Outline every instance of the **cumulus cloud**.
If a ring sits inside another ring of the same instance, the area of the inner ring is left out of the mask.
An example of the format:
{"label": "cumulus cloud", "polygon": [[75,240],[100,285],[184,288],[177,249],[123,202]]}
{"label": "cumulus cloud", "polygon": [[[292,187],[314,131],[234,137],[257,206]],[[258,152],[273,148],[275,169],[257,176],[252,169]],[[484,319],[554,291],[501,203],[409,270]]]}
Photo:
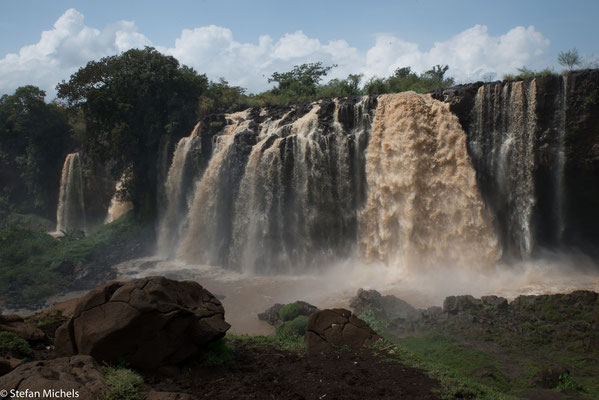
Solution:
{"label": "cumulus cloud", "polygon": [[67,78],[80,67],[85,65],[89,61],[98,59],[105,56],[116,54],[134,47],[141,47],[152,44],[150,40],[138,31],[134,23],[127,21],[120,21],[107,26],[103,31],[83,25],[84,15],[74,9],[69,9],[57,20],[51,30],[43,31],[39,43],[22,47],[18,54],[10,53],[0,59],[0,93],[9,93],[13,91],[19,86],[30,84],[36,85],[47,91],[49,97],[54,97],[56,84]]}
{"label": "cumulus cloud", "polygon": [[[366,79],[375,76],[384,77],[390,75],[397,67],[410,66],[417,72],[422,72],[437,64],[450,65],[449,74],[462,82],[480,79],[485,74],[494,73],[498,76],[513,72],[521,66],[538,67],[534,64],[549,46],[549,40],[533,27],[516,27],[499,36],[490,35],[486,26],[477,25],[446,40],[437,42],[429,49],[421,49],[417,43],[408,42],[392,34],[380,34],[375,37],[373,45],[367,49],[359,49],[342,39],[323,42],[300,31],[288,33],[279,38],[263,35],[255,42],[241,42],[235,39],[233,32],[225,27],[212,25],[183,30],[172,46],[155,46],[159,51],[175,56],[181,63],[191,66],[212,79],[223,77],[232,84],[246,87],[251,93],[269,89],[268,78],[274,71],[285,71],[301,63],[322,61],[326,65],[338,64],[328,78],[344,78],[350,73],[363,73]],[[149,38],[139,32],[132,21],[119,21],[101,30],[84,25],[84,15],[70,8],[56,22],[51,30],[42,32],[39,43],[21,48],[18,54],[8,54],[0,59],[0,93],[8,93],[23,84],[35,84],[46,90],[53,98],[55,85],[91,60],[152,44]]]}

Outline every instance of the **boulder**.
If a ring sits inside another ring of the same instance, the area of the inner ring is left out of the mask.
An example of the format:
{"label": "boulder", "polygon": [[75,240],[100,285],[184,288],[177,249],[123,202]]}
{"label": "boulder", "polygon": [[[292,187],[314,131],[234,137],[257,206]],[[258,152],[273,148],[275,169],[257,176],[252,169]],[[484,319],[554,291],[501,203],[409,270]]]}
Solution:
{"label": "boulder", "polygon": [[367,310],[371,310],[379,317],[390,321],[400,319],[410,321],[418,320],[421,316],[421,312],[405,301],[392,295],[388,295],[382,296],[377,290],[366,290],[359,288],[356,294],[350,301],[350,306],[354,311],[358,315]]}
{"label": "boulder", "polygon": [[[14,390],[44,393],[44,391],[50,391],[60,395],[46,395],[42,398],[67,398],[92,399],[99,398],[108,389],[104,382],[104,376],[102,370],[92,357],[80,355],[81,356],[68,357],[42,361],[29,362],[18,367],[11,372],[0,377],[0,388],[9,391]],[[67,393],[73,393],[69,397]]]}
{"label": "boulder", "polygon": [[271,325],[275,326],[280,319],[279,313],[280,309],[284,306],[281,304],[277,303],[272,306],[263,312],[258,314],[258,319],[264,321],[265,321]]}
{"label": "boulder", "polygon": [[[258,319],[265,321],[271,325],[276,326],[280,323],[283,322],[280,316],[280,310],[286,305],[277,303],[262,313],[258,314]],[[319,311],[317,307],[303,301],[298,301],[289,304],[296,304],[299,310],[297,315],[309,316],[313,313]]]}
{"label": "boulder", "polygon": [[24,320],[24,318],[18,315],[0,315],[0,331],[11,332],[29,341],[42,341],[46,338],[44,332],[42,331],[33,324]]}
{"label": "boulder", "polygon": [[308,354],[311,355],[329,352],[341,348],[348,347],[353,349],[357,349],[369,346],[373,344],[381,338],[363,321],[351,313],[351,311],[344,309],[326,309],[313,314],[309,317],[306,332],[306,339]]}
{"label": "boulder", "polygon": [[483,303],[480,299],[477,299],[470,295],[462,295],[458,296],[450,296],[445,299],[443,305],[443,312],[451,314],[455,314],[466,311],[478,309],[482,307]]}
{"label": "boulder", "polygon": [[73,317],[68,320],[56,330],[55,345],[57,354],[65,356],[79,354],[91,355],[99,362],[114,363],[123,360],[133,367],[150,370],[166,365],[173,365],[193,356],[204,346],[223,337],[230,326],[224,319],[224,310],[220,301],[198,283],[191,281],[176,281],[156,276],[122,282],[116,281],[107,283],[92,290],[78,301]]}
{"label": "boulder", "polygon": [[0,376],[4,375],[10,372],[21,365],[25,363],[24,362],[23,360],[17,358],[13,358],[9,356],[5,356],[7,357],[0,357]]}

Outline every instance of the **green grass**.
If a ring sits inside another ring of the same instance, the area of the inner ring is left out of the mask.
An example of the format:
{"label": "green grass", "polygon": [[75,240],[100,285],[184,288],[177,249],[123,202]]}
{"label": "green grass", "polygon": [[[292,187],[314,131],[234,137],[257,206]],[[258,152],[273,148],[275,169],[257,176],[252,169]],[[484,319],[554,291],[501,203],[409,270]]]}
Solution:
{"label": "green grass", "polygon": [[[418,367],[426,370],[431,377],[440,381],[443,387],[442,393],[443,398],[508,399],[532,388],[532,379],[536,373],[556,365],[566,367],[572,373],[561,378],[559,387],[555,390],[569,389],[575,390],[584,398],[599,398],[599,359],[594,352],[557,348],[547,340],[549,334],[543,334],[540,340],[524,330],[523,335],[492,343],[480,336],[462,333],[458,335],[449,331],[442,334],[430,333],[423,336],[399,338],[388,336],[389,340],[397,346],[393,349],[407,365]],[[548,328],[544,321],[536,321],[522,325],[534,332]],[[526,346],[521,347],[522,337],[527,337]],[[491,374],[479,374],[488,370]]]}
{"label": "green grass", "polygon": [[[448,337],[436,334],[431,334],[421,337],[411,337],[396,339],[394,342],[409,351],[420,356],[422,360],[426,360],[430,363],[435,363],[455,372],[455,375],[490,387],[495,391],[507,392],[510,388],[507,376],[501,369],[498,361],[488,354],[480,350],[456,342]],[[482,378],[473,378],[472,373],[476,370],[482,370],[480,369],[492,371],[492,376]]]}
{"label": "green grass", "polygon": [[102,400],[141,400],[142,398],[140,392],[144,380],[142,376],[130,369],[121,367],[113,367],[107,366],[103,368],[105,375],[105,382],[108,387],[107,391],[102,398]]}
{"label": "green grass", "polygon": [[0,332],[0,356],[5,356],[9,354],[19,357],[28,357],[32,355],[33,351],[26,340],[15,334],[10,332]]}
{"label": "green grass", "polygon": [[391,338],[392,342],[395,346],[389,346],[387,342],[381,343],[373,349],[376,353],[378,348],[395,355],[399,355],[401,362],[409,366],[425,370],[430,377],[440,382],[439,396],[443,399],[467,399],[496,400],[503,399],[507,400],[516,398],[499,390],[494,387],[478,380],[469,375],[474,366],[489,366],[489,359],[479,352],[466,350],[447,338],[435,335],[431,335],[423,338],[407,338],[403,339]]}
{"label": "green grass", "polygon": [[558,74],[554,71],[552,69],[546,68],[540,71],[531,70],[525,67],[521,67],[523,68],[518,68],[518,74],[507,74],[502,77],[506,81],[515,81],[547,76],[557,76]]}
{"label": "green grass", "polygon": [[141,228],[131,213],[114,222],[102,226],[92,235],[81,239],[63,240],[56,240],[41,230],[31,230],[19,225],[7,225],[0,229],[0,292],[6,293],[11,286],[15,287],[24,300],[29,301],[43,298],[55,294],[66,284],[71,280],[71,275],[60,268],[62,262],[72,263],[73,266],[91,257],[94,251],[100,252],[110,247],[112,243],[123,240],[139,232]]}

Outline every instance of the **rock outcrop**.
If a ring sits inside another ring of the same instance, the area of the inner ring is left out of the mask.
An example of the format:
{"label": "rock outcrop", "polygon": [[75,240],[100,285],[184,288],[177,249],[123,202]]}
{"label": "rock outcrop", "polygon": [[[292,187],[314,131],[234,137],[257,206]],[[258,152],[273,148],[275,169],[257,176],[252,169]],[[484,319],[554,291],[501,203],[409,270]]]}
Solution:
{"label": "rock outcrop", "polygon": [[358,315],[367,310],[372,310],[378,317],[391,321],[398,319],[407,320],[414,320],[420,317],[421,312],[405,301],[393,295],[388,295],[382,296],[377,290],[364,290],[360,288],[357,292],[356,296],[350,299],[350,307],[354,309],[354,313]]}
{"label": "rock outcrop", "polygon": [[14,390],[46,393],[43,398],[68,398],[91,399],[99,398],[107,389],[104,380],[104,374],[99,366],[92,357],[83,355],[60,358],[52,360],[36,361],[24,364],[0,378],[0,388],[9,391]]}
{"label": "rock outcrop", "polygon": [[33,324],[24,320],[24,318],[18,315],[0,315],[0,331],[4,331],[13,333],[29,341],[42,341],[46,338],[44,332],[42,331]]}
{"label": "rock outcrop", "polygon": [[74,315],[57,330],[55,341],[56,352],[60,355],[84,354],[93,356],[98,362],[116,362],[123,359],[131,366],[143,369],[154,369],[160,366],[176,364],[194,355],[204,346],[223,337],[230,326],[224,319],[224,310],[220,301],[198,283],[190,281],[176,281],[160,277],[149,277],[125,282],[110,282],[91,291],[80,299],[74,311]]}
{"label": "rock outcrop", "polygon": [[378,334],[369,327],[367,323],[358,318],[348,310],[344,309],[326,309],[313,314],[309,317],[306,332],[306,339],[308,354],[312,355],[329,352],[341,348],[348,347],[352,349],[358,349],[372,345],[381,338]]}

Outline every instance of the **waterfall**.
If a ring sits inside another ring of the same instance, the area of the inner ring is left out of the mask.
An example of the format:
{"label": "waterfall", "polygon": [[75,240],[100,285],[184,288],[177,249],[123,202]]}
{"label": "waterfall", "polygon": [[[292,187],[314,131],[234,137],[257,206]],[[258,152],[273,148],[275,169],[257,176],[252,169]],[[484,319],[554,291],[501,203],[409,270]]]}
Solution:
{"label": "waterfall", "polygon": [[218,265],[226,265],[229,244],[231,240],[233,205],[239,183],[247,158],[248,148],[251,148],[253,138],[247,138],[250,121],[247,111],[227,115],[228,124],[220,135],[214,137],[213,152],[209,165],[194,189],[193,198],[187,218],[189,226],[178,247],[178,256],[186,262]]}
{"label": "waterfall", "polygon": [[366,157],[366,172],[368,189],[366,206],[360,211],[360,235],[359,242],[361,254],[367,261],[380,260],[395,268],[416,269],[444,265],[460,265],[464,267],[481,268],[495,262],[500,254],[490,215],[484,205],[476,184],[475,174],[466,149],[466,135],[457,119],[449,110],[449,105],[409,92],[393,95],[384,95],[379,97]]}
{"label": "waterfall", "polygon": [[184,227],[185,219],[188,211],[193,179],[195,177],[194,170],[194,155],[198,154],[199,146],[199,139],[198,135],[200,128],[200,123],[198,123],[190,135],[181,139],[177,144],[164,186],[164,190],[166,202],[165,208],[160,220],[158,231],[158,254],[165,258],[172,257],[181,231]]}
{"label": "waterfall", "polygon": [[81,163],[79,153],[72,153],[67,155],[63,167],[61,176],[57,214],[57,223],[56,232],[66,232],[74,230],[86,231],[86,223],[84,203]]}
{"label": "waterfall", "polygon": [[133,208],[133,204],[129,201],[123,198],[123,188],[127,175],[125,172],[117,182],[115,186],[115,192],[111,200],[107,213],[104,223],[110,223],[116,220]]}
{"label": "waterfall", "polygon": [[532,80],[527,83],[521,81],[484,85],[479,88],[475,100],[469,145],[473,163],[480,177],[481,190],[488,196],[488,201],[502,223],[500,228],[504,246],[509,251],[526,257],[530,255],[534,245],[532,217],[536,201],[534,175],[535,161],[536,101],[536,81]]}
{"label": "waterfall", "polygon": [[556,238],[558,243],[561,242],[565,228],[565,218],[564,213],[565,201],[564,176],[565,172],[566,156],[565,141],[567,106],[567,77],[562,76],[561,92],[559,98],[559,116],[558,137],[557,164],[555,170],[555,213],[557,220],[557,227]]}
{"label": "waterfall", "polygon": [[[325,100],[288,109],[253,109],[225,115],[225,126],[220,132],[196,130],[177,144],[166,182],[167,205],[160,223],[158,252],[164,257],[175,256],[188,263],[218,265],[248,273],[289,273],[306,272],[359,255],[368,261],[380,260],[398,268],[460,263],[473,268],[482,268],[497,260],[500,254],[490,214],[484,205],[476,185],[475,174],[466,149],[466,134],[446,104],[412,93],[345,100]],[[194,154],[205,154],[208,150],[199,152],[200,143],[207,143],[212,150],[205,170],[201,175],[196,171]]]}
{"label": "waterfall", "polygon": [[[351,254],[357,239],[357,207],[361,202],[360,194],[365,186],[362,182],[364,166],[359,153],[363,153],[371,123],[369,107],[373,102],[365,96],[348,105],[341,105],[336,102],[314,103],[307,108],[293,109],[282,114],[267,115],[264,109],[258,117],[248,112],[227,115],[228,124],[222,132],[213,138],[213,154],[206,171],[196,185],[188,216],[189,225],[179,242],[178,255],[187,262],[215,264],[234,267],[248,273],[287,273],[307,270]],[[321,118],[328,113],[331,109],[332,121],[324,122]]]}

